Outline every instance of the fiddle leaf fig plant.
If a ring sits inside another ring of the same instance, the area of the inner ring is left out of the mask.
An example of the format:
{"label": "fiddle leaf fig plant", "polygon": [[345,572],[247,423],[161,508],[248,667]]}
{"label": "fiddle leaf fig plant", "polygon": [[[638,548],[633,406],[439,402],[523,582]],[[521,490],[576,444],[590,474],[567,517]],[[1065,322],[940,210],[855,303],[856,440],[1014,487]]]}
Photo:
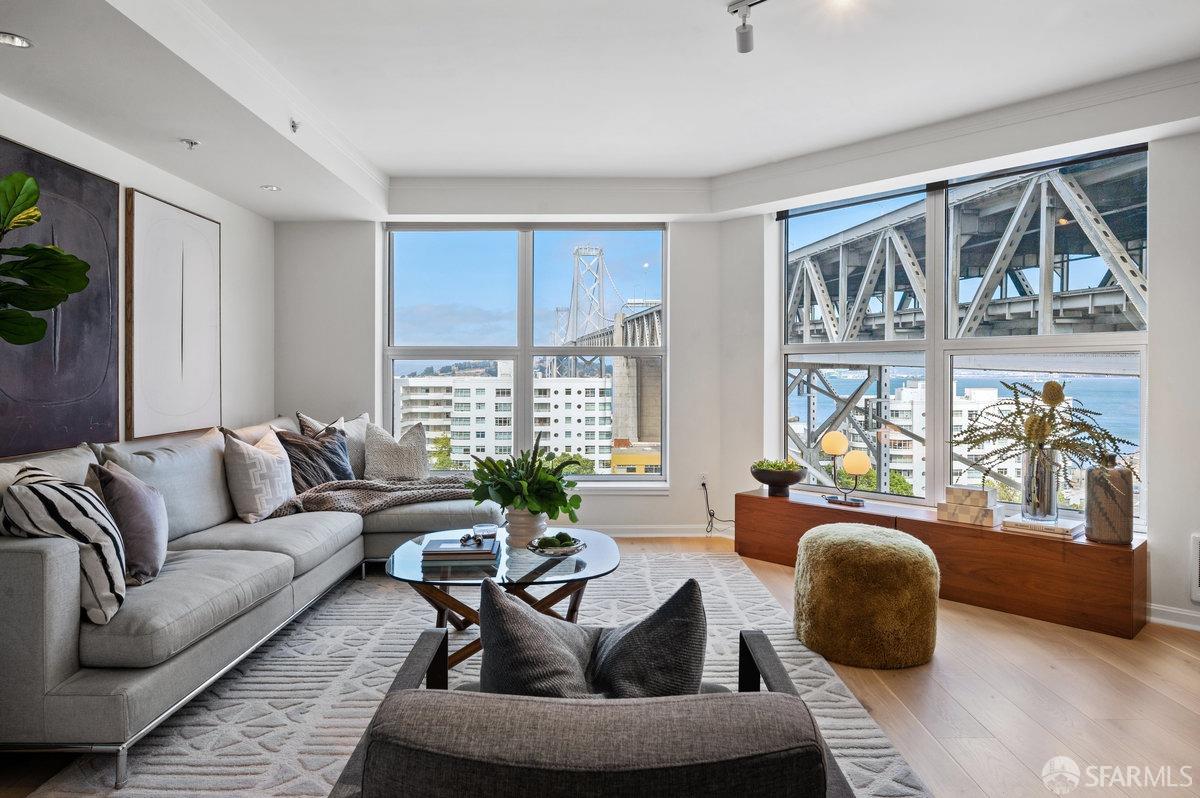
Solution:
{"label": "fiddle leaf fig plant", "polygon": [[[42,340],[47,330],[46,319],[34,316],[33,312],[51,310],[87,287],[89,264],[56,246],[29,243],[16,247],[0,247],[0,339],[16,345],[27,345]],[[37,182],[33,177],[17,172],[0,179],[0,242],[10,231],[31,226],[42,220],[42,214],[37,205],[40,194]]]}
{"label": "fiddle leaf fig plant", "polygon": [[533,449],[502,460],[474,456],[473,479],[465,482],[477,504],[489,499],[506,509],[526,510],[535,515],[545,512],[551,521],[564,512],[572,522],[578,522],[577,511],[581,504],[581,498],[578,494],[570,495],[566,492],[578,484],[565,478],[564,472],[567,467],[579,463],[573,457],[551,465],[540,445],[540,432]]}

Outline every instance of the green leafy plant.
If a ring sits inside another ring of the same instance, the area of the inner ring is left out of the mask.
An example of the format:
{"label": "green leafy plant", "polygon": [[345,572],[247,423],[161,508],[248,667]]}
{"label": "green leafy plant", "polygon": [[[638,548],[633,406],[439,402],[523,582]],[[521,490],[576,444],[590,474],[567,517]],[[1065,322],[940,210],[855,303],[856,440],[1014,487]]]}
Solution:
{"label": "green leafy plant", "polygon": [[804,467],[799,463],[790,457],[783,460],[760,459],[752,464],[751,468],[764,471],[773,471],[792,472],[801,470]]}
{"label": "green leafy plant", "polygon": [[557,519],[560,513],[565,513],[573,523],[578,521],[577,511],[581,504],[581,498],[578,494],[570,495],[566,492],[577,485],[563,475],[568,467],[580,462],[572,458],[557,460],[553,466],[540,446],[540,432],[532,450],[523,451],[504,460],[473,456],[476,465],[466,487],[471,490],[477,504],[489,499],[506,508],[525,510],[535,515],[545,512],[550,519]]}
{"label": "green leafy plant", "polygon": [[[1067,461],[1081,469],[1089,463],[1100,463],[1110,454],[1133,471],[1133,462],[1128,452],[1135,445],[1130,441],[1113,435],[1098,424],[1099,413],[1066,401],[1064,384],[1048,380],[1039,391],[1027,383],[1000,383],[1013,394],[987,407],[960,433],[951,439],[953,445],[966,447],[970,458],[986,478],[996,466],[1032,450],[1055,450]],[[978,455],[971,453],[971,449],[981,449],[989,445],[994,447]],[[1066,472],[1061,478],[1070,486],[1070,475]]]}
{"label": "green leafy plant", "polygon": [[[14,345],[27,345],[42,340],[48,328],[45,320],[30,313],[50,310],[67,300],[68,296],[87,288],[89,264],[53,245],[26,244],[19,247],[0,247],[0,338]],[[0,179],[0,240],[11,231],[37,224],[43,216],[37,205],[40,194],[37,180],[18,171]]]}

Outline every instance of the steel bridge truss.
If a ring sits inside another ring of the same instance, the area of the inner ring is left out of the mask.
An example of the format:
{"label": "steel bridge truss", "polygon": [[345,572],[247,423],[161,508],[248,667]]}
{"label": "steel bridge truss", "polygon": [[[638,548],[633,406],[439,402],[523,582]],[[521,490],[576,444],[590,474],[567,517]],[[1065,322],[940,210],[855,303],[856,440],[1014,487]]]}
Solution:
{"label": "steel bridge truss", "polygon": [[[828,467],[822,463],[821,438],[830,430],[841,430],[850,440],[853,448],[855,440],[866,450],[877,476],[877,485],[882,492],[890,482],[892,440],[895,435],[926,447],[926,438],[890,420],[890,367],[877,365],[858,366],[853,370],[864,372],[863,378],[845,395],[826,378],[825,371],[846,369],[846,364],[805,364],[788,368],[786,397],[797,396],[804,400],[805,405],[801,418],[803,429],[797,430],[789,416],[786,428],[789,454],[807,467],[810,478],[818,484],[833,488],[835,481]],[[820,395],[834,402],[833,412],[818,422],[817,402]],[[1020,483],[1002,474],[992,472],[989,478],[1020,491]],[[951,459],[975,469],[978,462],[954,451]]]}
{"label": "steel bridge truss", "polygon": [[[984,323],[1002,332],[1060,333],[1072,325],[1094,331],[1144,328],[1148,301],[1144,248],[1140,264],[1127,249],[1129,239],[1143,246],[1145,229],[1126,230],[1126,240],[1114,232],[1107,217],[1144,209],[1144,199],[1101,213],[1089,195],[1145,169],[1145,160],[1134,155],[1102,168],[1076,173],[1058,168],[984,183],[952,194],[949,204],[948,284],[958,292],[961,280],[979,279],[968,301],[958,303],[948,319],[949,337],[972,337]],[[923,336],[927,295],[925,273],[910,238],[924,235],[924,199],[789,253],[786,314],[789,342],[841,342],[864,339],[891,340]],[[1080,248],[1085,240],[1107,269],[1106,277],[1095,287],[1066,290],[1072,257],[1091,256]],[[1070,235],[1075,252],[1056,252],[1056,236]],[[1025,274],[1036,268],[1037,286]]]}

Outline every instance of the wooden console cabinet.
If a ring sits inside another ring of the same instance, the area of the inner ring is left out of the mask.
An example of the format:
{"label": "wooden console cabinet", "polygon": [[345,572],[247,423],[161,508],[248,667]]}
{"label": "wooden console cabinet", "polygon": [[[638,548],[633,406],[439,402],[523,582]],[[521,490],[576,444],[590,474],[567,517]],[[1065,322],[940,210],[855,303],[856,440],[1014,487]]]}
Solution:
{"label": "wooden console cabinet", "polygon": [[794,566],[799,538],[808,530],[825,523],[856,522],[898,529],[919,538],[934,551],[941,573],[941,598],[1127,638],[1135,637],[1146,623],[1148,563],[1146,537],[1137,533],[1131,546],[1116,546],[1090,542],[1081,537],[1068,542],[1012,534],[985,528],[940,521],[932,508],[869,501],[861,508],[831,505],[814,493],[795,491],[787,498],[767,497],[765,489],[735,495],[735,549],[741,556]]}

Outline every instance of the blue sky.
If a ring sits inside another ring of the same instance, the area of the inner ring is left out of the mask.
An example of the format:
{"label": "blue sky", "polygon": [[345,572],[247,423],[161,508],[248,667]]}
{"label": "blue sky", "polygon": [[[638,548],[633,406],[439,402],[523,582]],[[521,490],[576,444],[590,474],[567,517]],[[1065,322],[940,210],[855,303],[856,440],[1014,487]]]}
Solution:
{"label": "blue sky", "polygon": [[[402,231],[392,233],[395,295],[394,319],[397,345],[434,346],[512,346],[516,344],[517,242],[516,231]],[[621,307],[618,291],[626,299],[642,298],[661,299],[662,269],[662,232],[657,230],[614,231],[610,230],[541,230],[534,233],[535,344],[551,344],[555,321],[554,307],[570,304],[573,269],[572,249],[579,244],[603,247],[606,265],[616,286],[606,285],[606,310],[610,316]]]}

